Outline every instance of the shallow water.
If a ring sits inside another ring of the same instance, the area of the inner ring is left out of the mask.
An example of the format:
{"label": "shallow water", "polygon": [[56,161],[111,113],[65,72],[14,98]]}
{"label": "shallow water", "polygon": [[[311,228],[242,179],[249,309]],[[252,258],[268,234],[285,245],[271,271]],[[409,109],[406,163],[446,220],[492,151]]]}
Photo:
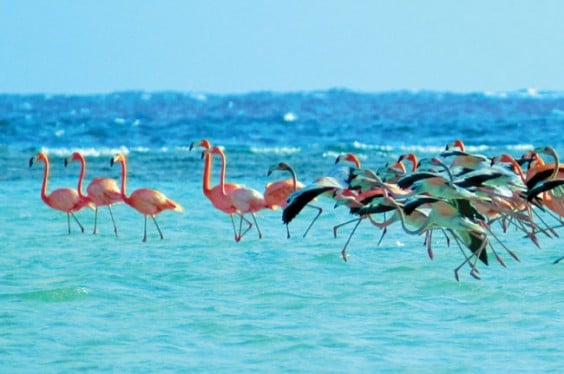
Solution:
{"label": "shallow water", "polygon": [[[435,259],[429,259],[421,237],[408,236],[397,226],[391,226],[379,247],[380,231],[363,221],[349,247],[349,262],[343,262],[340,252],[353,225],[345,226],[334,239],[332,227],[351,218],[345,209],[319,199],[325,211],[306,238],[300,237],[314,213],[305,211],[290,225],[293,236],[287,240],[280,211],[262,211],[258,216],[264,237],[259,240],[254,230],[236,244],[228,217],[214,209],[201,193],[202,162],[199,151],[187,151],[190,143],[203,137],[225,146],[228,157],[228,178],[259,188],[283,175],[265,176],[270,164],[284,159],[293,164],[305,183],[329,170],[338,152],[354,151],[366,166],[375,168],[411,149],[423,157],[435,154],[455,138],[464,139],[471,150],[492,156],[506,151],[517,156],[535,146],[549,144],[563,151],[564,96],[557,93],[472,94],[414,93],[363,94],[341,91],[223,96],[165,93],[123,93],[100,96],[0,96],[1,164],[5,172],[0,177],[0,237],[4,254],[0,263],[0,363],[5,372],[97,370],[125,371],[348,371],[560,371],[564,342],[562,337],[564,298],[563,266],[551,262],[562,255],[562,239],[540,236],[541,250],[516,231],[496,232],[507,246],[516,251],[522,262],[516,262],[495,244],[508,268],[492,260],[489,266],[480,266],[481,281],[471,277],[465,267],[458,283],[452,271],[463,259],[461,252],[439,235],[434,236]],[[99,210],[99,235],[92,236],[93,211],[82,210],[76,214],[87,229],[82,235],[71,221],[72,235],[67,234],[65,214],[48,209],[38,197],[43,166],[26,164],[40,148],[48,152],[52,162],[49,189],[76,185],[77,164],[65,168],[62,161],[74,148],[83,150],[88,160],[87,181],[94,176],[119,177],[119,171],[109,166],[110,157],[119,150],[129,154],[129,191],[145,186],[158,189],[185,207],[184,214],[167,211],[157,217],[166,239],[160,241],[152,222],[148,222],[149,241],[142,244],[143,217],[123,204],[113,207],[120,236],[115,238],[107,209]]]}

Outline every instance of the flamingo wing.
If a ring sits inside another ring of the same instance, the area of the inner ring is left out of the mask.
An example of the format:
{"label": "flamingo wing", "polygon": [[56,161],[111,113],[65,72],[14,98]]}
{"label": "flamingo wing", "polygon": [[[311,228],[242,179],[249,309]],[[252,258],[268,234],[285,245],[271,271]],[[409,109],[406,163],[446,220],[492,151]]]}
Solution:
{"label": "flamingo wing", "polygon": [[123,198],[115,180],[110,178],[94,178],[87,188],[88,195],[95,204],[99,206],[122,202]]}
{"label": "flamingo wing", "polygon": [[53,191],[49,194],[45,200],[45,203],[52,208],[58,210],[66,212],[72,212],[84,207],[80,205],[81,200],[77,191],[73,189],[69,188],[61,188]]}
{"label": "flamingo wing", "polygon": [[288,205],[284,208],[282,216],[283,221],[286,225],[293,220],[301,211],[306,205],[318,196],[323,193],[329,191],[338,189],[338,187],[334,185],[320,185],[316,184],[307,187],[301,190],[295,192],[290,195],[288,199]]}

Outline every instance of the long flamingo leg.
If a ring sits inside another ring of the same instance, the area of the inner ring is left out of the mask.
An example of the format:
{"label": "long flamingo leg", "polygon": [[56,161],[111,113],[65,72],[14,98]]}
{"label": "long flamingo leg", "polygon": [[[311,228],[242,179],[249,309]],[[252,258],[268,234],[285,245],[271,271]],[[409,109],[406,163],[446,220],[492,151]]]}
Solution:
{"label": "long flamingo leg", "polygon": [[159,233],[161,240],[165,238],[164,237],[160,228],[154,215],[151,215],[151,217]]}
{"label": "long flamingo leg", "polygon": [[387,232],[387,226],[386,226],[382,229],[382,233],[380,238],[378,242],[377,241],[377,246],[381,246],[380,245],[384,237]]}
{"label": "long flamingo leg", "polygon": [[347,257],[346,250],[357,228],[361,222],[362,221],[362,217],[357,220],[357,222],[350,234],[341,252],[343,259],[346,263],[347,260]]}
{"label": "long flamingo leg", "polygon": [[240,240],[235,224],[233,217],[233,214],[230,214],[230,217],[233,228],[234,235],[234,239],[237,243]]}
{"label": "long flamingo leg", "polygon": [[109,204],[108,207],[112,221],[114,228],[114,232],[116,237],[118,236],[118,232],[117,228],[112,211],[111,206],[111,204]]}
{"label": "long flamingo leg", "polygon": [[[240,241],[247,232],[252,228],[253,224],[241,214],[239,212],[240,217],[239,232],[238,240],[236,241]],[[244,232],[240,232],[242,231],[242,222],[245,221],[248,225],[245,231]],[[255,222],[256,224],[256,219]],[[259,232],[260,234],[260,229]]]}
{"label": "long flamingo leg", "polygon": [[251,215],[256,226],[258,234],[259,239],[261,239],[262,238],[262,234],[258,223],[256,219],[256,217],[254,213],[251,213]]}
{"label": "long flamingo leg", "polygon": [[94,223],[93,234],[96,235],[97,233],[97,222],[98,210],[98,206],[96,206],[95,209],[95,218]]}
{"label": "long flamingo leg", "polygon": [[[74,214],[75,213],[70,212],[70,213],[80,228],[82,233],[83,232],[84,234],[84,228],[80,222],[79,221]],[[70,232],[70,227],[69,229],[69,234]]]}
{"label": "long flamingo leg", "polygon": [[68,232],[69,236],[71,234],[70,221],[70,213],[67,212],[67,220],[68,228]]}
{"label": "long flamingo leg", "polygon": [[337,225],[333,227],[334,238],[338,237],[337,236],[337,230],[342,227],[354,222],[361,221],[359,220],[364,219],[361,217],[359,218],[355,218]]}
{"label": "long flamingo leg", "polygon": [[318,218],[322,213],[323,209],[320,207],[309,204],[306,205],[310,207],[310,208],[317,209],[318,211],[317,215],[313,219],[304,233],[303,236],[305,238],[311,228]]}
{"label": "long flamingo leg", "polygon": [[144,215],[144,235],[142,241],[145,242],[147,241],[147,215]]}
{"label": "long flamingo leg", "polygon": [[553,262],[555,264],[559,263],[561,260],[564,260],[564,256],[558,259]]}

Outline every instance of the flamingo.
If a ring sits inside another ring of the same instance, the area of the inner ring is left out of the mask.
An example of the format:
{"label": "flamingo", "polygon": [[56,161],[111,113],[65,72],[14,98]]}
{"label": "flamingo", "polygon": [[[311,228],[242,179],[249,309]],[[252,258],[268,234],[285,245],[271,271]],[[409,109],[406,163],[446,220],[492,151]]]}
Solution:
{"label": "flamingo", "polygon": [[[342,189],[344,194],[354,194],[348,187],[351,180],[353,167],[348,166],[343,167],[337,167],[329,174],[331,175],[318,178],[311,184],[291,194],[288,199],[288,205],[284,208],[282,218],[284,223],[287,224],[295,218],[307,204],[318,196],[322,194],[330,198],[334,198],[334,192]],[[336,158],[335,165],[341,161],[347,161],[353,163],[356,169],[360,168],[360,162],[357,156],[349,152],[348,154],[340,155]]]}
{"label": "flamingo", "polygon": [[[476,258],[481,260],[484,264],[488,265],[488,259],[485,247],[489,242],[483,226],[473,221],[467,214],[462,212],[460,208],[443,199],[434,197],[420,197],[403,205],[388,197],[384,197],[384,201],[388,204],[395,205],[400,215],[400,220],[404,231],[410,234],[418,235],[429,230],[437,228],[443,228],[452,233],[457,243],[462,242],[467,248],[471,250]],[[424,218],[424,222],[418,229],[414,230],[407,228],[405,216],[410,214],[421,205],[427,205],[431,208],[429,214]],[[471,258],[464,255],[466,258],[455,270],[455,278],[459,280],[458,272],[464,264],[469,263],[471,267],[471,274],[474,278],[479,279],[478,271],[475,264],[470,263]],[[496,253],[496,257],[503,266],[504,264]]]}
{"label": "flamingo", "polygon": [[81,165],[81,169],[78,181],[77,190],[78,193],[81,198],[89,198],[91,202],[95,205],[95,217],[93,234],[97,234],[97,221],[98,207],[103,206],[108,206],[114,229],[115,236],[118,237],[118,230],[113,215],[111,207],[112,204],[122,202],[123,200],[122,196],[115,180],[110,178],[94,178],[88,186],[87,189],[87,196],[82,191],[82,186],[86,167],[86,163],[83,155],[79,152],[74,152],[71,156],[65,159],[65,166],[67,166],[70,161],[79,161]]}
{"label": "flamingo", "polygon": [[[271,165],[268,170],[268,177],[273,172],[277,170],[282,171],[287,171],[291,174],[291,178],[270,183],[267,183],[264,194],[265,202],[270,209],[274,209],[277,207],[285,208],[288,204],[288,199],[289,195],[297,190],[304,188],[303,183],[299,182],[294,169],[288,164],[284,162],[279,162],[281,163]],[[322,208],[309,204],[306,205],[317,210],[317,214],[302,236],[305,237],[312,226],[322,212]],[[290,231],[286,222],[287,238],[290,238]]]}
{"label": "flamingo", "polygon": [[164,210],[173,210],[181,213],[183,210],[181,206],[167,197],[162,193],[155,190],[144,188],[135,190],[130,196],[126,196],[127,164],[124,154],[119,154],[110,160],[110,165],[112,166],[117,163],[121,163],[122,176],[120,193],[124,202],[144,215],[144,235],[142,241],[147,242],[147,216],[149,215],[152,219],[159,233],[161,239],[164,239],[162,232],[156,220],[155,216]]}
{"label": "flamingo", "polygon": [[418,160],[417,156],[413,153],[406,153],[408,154],[403,154],[398,158],[397,163],[399,163],[405,160],[411,161],[412,165],[412,170],[410,171],[414,172],[417,170],[418,164]]}
{"label": "flamingo", "polygon": [[[220,156],[222,167],[220,178],[220,184],[219,184],[223,199],[229,199],[226,201],[230,201],[231,205],[240,216],[239,232],[236,241],[240,241],[247,232],[251,229],[252,225],[243,215],[247,213],[251,215],[256,226],[259,239],[262,239],[262,234],[256,218],[255,213],[267,207],[263,194],[254,189],[242,186],[231,191],[225,191],[225,180],[226,158],[224,153],[220,147],[214,146],[209,149],[204,151],[205,153],[216,154]],[[248,226],[244,232],[242,232],[242,223],[243,219],[247,222]]]}
{"label": "flamingo", "polygon": [[84,232],[84,228],[74,214],[77,211],[86,206],[91,207],[91,201],[86,197],[81,197],[75,189],[69,188],[60,188],[53,191],[49,194],[47,194],[47,188],[50,166],[48,158],[46,154],[40,151],[35,157],[30,158],[29,163],[29,167],[32,167],[33,163],[39,161],[44,162],[44,171],[41,192],[41,199],[51,208],[65,212],[67,215],[68,233],[71,234],[70,221],[70,216],[72,216],[80,228],[81,232]]}
{"label": "flamingo", "polygon": [[453,148],[457,148],[461,151],[464,152],[465,150],[465,146],[463,141],[459,139],[455,139],[452,143],[447,144],[445,148],[446,151],[450,150]]}
{"label": "flamingo", "polygon": [[527,198],[530,202],[534,197],[543,192],[543,204],[549,209],[561,217],[564,217],[564,194],[561,185],[557,182],[552,182],[563,178],[564,170],[561,166],[558,155],[555,149],[549,146],[545,146],[537,149],[535,149],[535,153],[543,153],[552,156],[554,160],[554,164],[546,164],[547,170],[551,170],[551,174],[547,178],[542,181],[535,181],[534,185],[530,182],[536,179],[534,177],[529,180],[528,186],[531,187]]}
{"label": "flamingo", "polygon": [[[240,240],[238,231],[237,231],[233,217],[235,215],[239,215],[240,219],[245,220],[249,226],[253,224],[245,218],[236,209],[231,203],[230,199],[226,195],[242,186],[234,183],[224,183],[223,189],[227,193],[223,193],[222,188],[219,184],[211,188],[211,179],[212,163],[211,154],[207,151],[212,148],[211,143],[206,138],[198,142],[193,142],[190,146],[190,151],[193,147],[198,146],[204,149],[202,156],[204,159],[204,169],[202,183],[202,189],[203,193],[210,201],[215,208],[229,215],[232,224],[235,242]],[[223,178],[225,178],[225,167],[223,163],[221,167],[222,168]]]}

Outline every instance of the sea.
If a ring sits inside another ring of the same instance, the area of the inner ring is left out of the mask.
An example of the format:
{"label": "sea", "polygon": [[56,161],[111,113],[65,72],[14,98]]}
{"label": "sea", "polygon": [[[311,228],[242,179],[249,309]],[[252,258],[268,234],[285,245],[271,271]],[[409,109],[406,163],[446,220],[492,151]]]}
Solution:
{"label": "sea", "polygon": [[[562,372],[564,360],[564,262],[552,263],[563,254],[564,230],[555,218],[539,210],[539,214],[559,235],[538,235],[540,249],[519,231],[492,225],[498,239],[520,257],[516,262],[494,238],[491,243],[505,261],[506,267],[492,259],[488,266],[478,263],[480,279],[472,277],[464,266],[457,282],[453,270],[465,259],[459,249],[438,232],[433,238],[434,259],[428,258],[423,236],[407,235],[399,224],[390,226],[380,244],[381,230],[363,221],[349,243],[347,263],[340,253],[354,225],[342,226],[334,237],[333,227],[353,218],[346,208],[320,196],[316,203],[324,211],[306,237],[301,236],[316,212],[305,208],[290,225],[292,236],[287,239],[281,209],[257,212],[262,240],[254,229],[236,243],[229,216],[215,209],[202,193],[202,149],[189,147],[203,138],[223,147],[227,158],[226,179],[262,191],[266,183],[289,177],[279,171],[267,176],[269,165],[283,161],[293,165],[299,180],[306,185],[330,171],[338,154],[355,152],[364,167],[375,170],[411,151],[421,158],[436,156],[457,138],[464,141],[467,151],[492,156],[508,153],[517,157],[536,147],[549,145],[564,155],[564,92],[532,90],[464,93],[424,91],[366,92],[335,89],[303,92],[257,92],[228,95],[188,92],[119,92],[95,95],[0,95],[0,370],[5,373],[43,372],[347,372]],[[75,214],[85,227],[83,234],[73,220],[68,235],[66,214],[45,206],[40,197],[43,163],[28,163],[41,150],[50,158],[49,190],[76,186],[80,166],[75,161],[64,167],[64,159],[74,151],[82,151],[87,163],[85,186],[95,177],[121,178],[121,170],[109,162],[119,152],[128,159],[128,193],[143,187],[159,190],[184,208],[184,212],[164,211],[156,217],[165,238],[161,240],[150,218],[147,223],[148,241],[142,242],[144,217],[123,203],[112,206],[119,234],[116,238],[107,207],[98,210],[98,235],[92,235],[94,211],[86,208]],[[212,182],[218,184],[219,160],[213,161]]]}

